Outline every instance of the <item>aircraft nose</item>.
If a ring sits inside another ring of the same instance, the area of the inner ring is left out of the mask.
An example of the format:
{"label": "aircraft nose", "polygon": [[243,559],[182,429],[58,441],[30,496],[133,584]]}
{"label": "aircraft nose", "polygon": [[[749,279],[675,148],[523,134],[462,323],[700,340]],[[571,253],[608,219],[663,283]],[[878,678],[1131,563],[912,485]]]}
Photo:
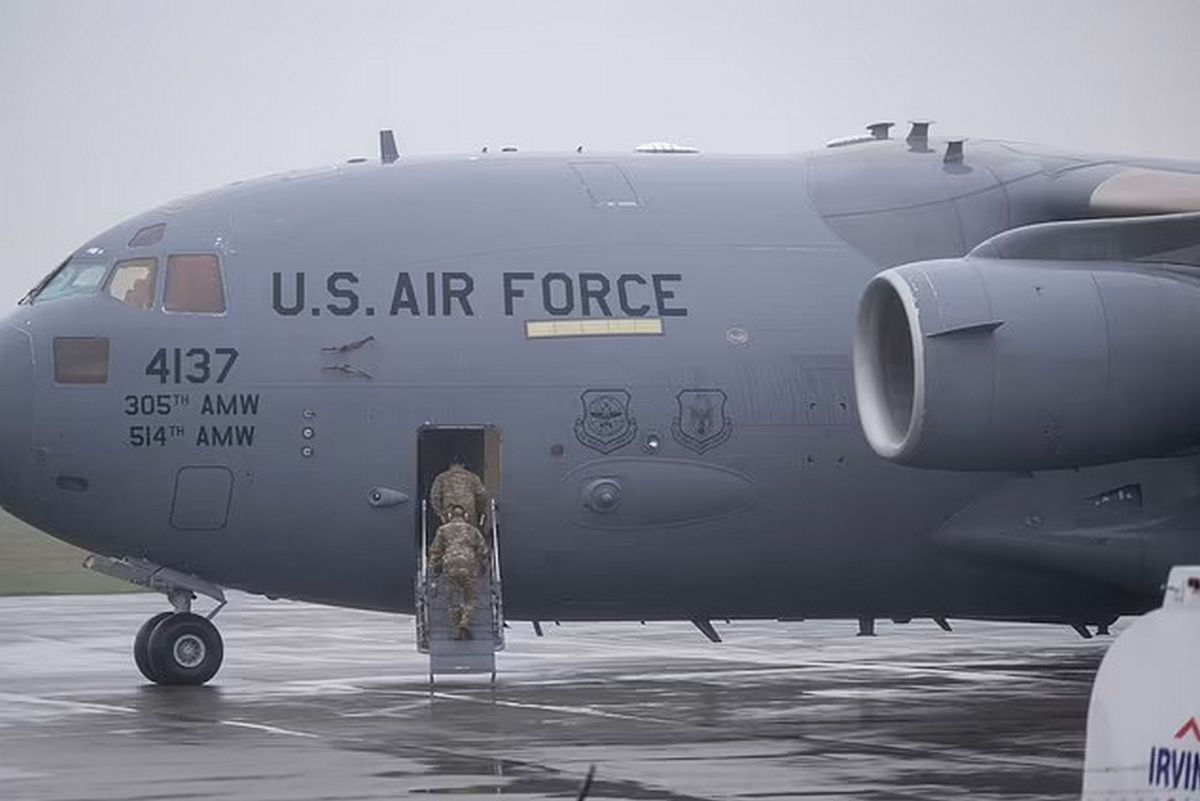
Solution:
{"label": "aircraft nose", "polygon": [[20,482],[21,467],[28,452],[31,436],[33,396],[33,366],[32,351],[29,335],[4,321],[0,321],[0,504],[8,505],[17,493]]}

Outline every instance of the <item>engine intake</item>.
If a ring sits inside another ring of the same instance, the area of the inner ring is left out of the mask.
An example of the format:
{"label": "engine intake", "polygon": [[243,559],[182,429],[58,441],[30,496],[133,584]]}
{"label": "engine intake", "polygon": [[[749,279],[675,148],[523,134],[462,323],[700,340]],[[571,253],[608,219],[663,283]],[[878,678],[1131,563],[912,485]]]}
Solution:
{"label": "engine intake", "polygon": [[865,436],[879,456],[916,467],[961,470],[1031,470],[1064,468],[1168,455],[1200,444],[1200,281],[1188,267],[1127,262],[969,258],[913,263],[883,271],[868,284],[860,302],[853,358],[858,411]]}

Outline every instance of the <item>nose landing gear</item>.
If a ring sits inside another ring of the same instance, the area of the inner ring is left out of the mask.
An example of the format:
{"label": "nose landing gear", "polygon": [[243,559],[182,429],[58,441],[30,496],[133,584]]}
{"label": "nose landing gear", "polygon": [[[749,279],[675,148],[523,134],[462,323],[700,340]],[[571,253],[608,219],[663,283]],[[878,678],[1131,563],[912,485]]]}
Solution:
{"label": "nose landing gear", "polygon": [[155,683],[165,685],[201,685],[210,680],[220,668],[223,658],[223,641],[217,629],[207,618],[188,612],[163,612],[147,620],[138,631],[133,650],[135,662],[143,676]]}
{"label": "nose landing gear", "polygon": [[[227,602],[221,588],[195,577],[141,560],[115,559],[92,555],[85,562],[85,566],[100,573],[160,592],[167,596],[174,609],[154,615],[141,626],[135,638],[133,648],[134,661],[139,670],[148,680],[161,685],[201,685],[209,681],[221,667],[224,653],[223,640],[211,620]],[[217,607],[206,617],[192,613],[191,606],[198,592],[218,602]]]}

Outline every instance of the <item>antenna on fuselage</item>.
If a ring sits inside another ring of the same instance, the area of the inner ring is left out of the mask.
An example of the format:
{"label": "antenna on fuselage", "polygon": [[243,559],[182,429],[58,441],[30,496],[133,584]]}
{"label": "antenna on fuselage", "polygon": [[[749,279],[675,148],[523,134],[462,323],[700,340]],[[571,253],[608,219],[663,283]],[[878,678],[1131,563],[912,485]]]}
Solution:
{"label": "antenna on fuselage", "polygon": [[380,159],[382,164],[390,164],[398,160],[400,154],[399,153],[393,131],[389,129],[380,130],[379,136],[380,140]]}
{"label": "antenna on fuselage", "polygon": [[961,164],[964,159],[964,140],[960,139],[952,139],[947,142],[947,148],[943,160],[947,164]]}
{"label": "antenna on fuselage", "polygon": [[906,141],[911,151],[920,152],[930,152],[928,147],[929,139],[929,131],[932,121],[926,120],[918,120],[909,122],[911,126]]}
{"label": "antenna on fuselage", "polygon": [[866,128],[873,139],[880,140],[885,140],[890,138],[890,129],[894,126],[894,122],[877,122],[868,125]]}

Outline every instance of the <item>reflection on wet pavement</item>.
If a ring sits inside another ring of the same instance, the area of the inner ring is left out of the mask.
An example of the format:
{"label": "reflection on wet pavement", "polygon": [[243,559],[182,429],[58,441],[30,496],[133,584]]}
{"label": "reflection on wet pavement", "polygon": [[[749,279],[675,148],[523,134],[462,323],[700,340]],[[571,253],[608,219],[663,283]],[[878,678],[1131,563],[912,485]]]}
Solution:
{"label": "reflection on wet pavement", "polygon": [[854,622],[743,622],[720,626],[725,643],[713,646],[688,624],[563,624],[537,639],[527,625],[513,624],[497,687],[461,680],[428,688],[425,663],[414,650],[412,618],[237,597],[217,620],[226,641],[226,664],[210,688],[161,688],[144,684],[129,655],[134,631],[162,602],[153,596],[0,599],[0,797],[7,799],[385,799],[413,793],[528,798],[572,798],[590,763],[598,765],[592,798],[666,799],[719,798],[894,799],[1077,798],[1087,695],[1107,640],[1081,641],[1066,627],[957,623],[955,634],[944,633],[931,622],[880,626],[877,638],[856,638]]}

